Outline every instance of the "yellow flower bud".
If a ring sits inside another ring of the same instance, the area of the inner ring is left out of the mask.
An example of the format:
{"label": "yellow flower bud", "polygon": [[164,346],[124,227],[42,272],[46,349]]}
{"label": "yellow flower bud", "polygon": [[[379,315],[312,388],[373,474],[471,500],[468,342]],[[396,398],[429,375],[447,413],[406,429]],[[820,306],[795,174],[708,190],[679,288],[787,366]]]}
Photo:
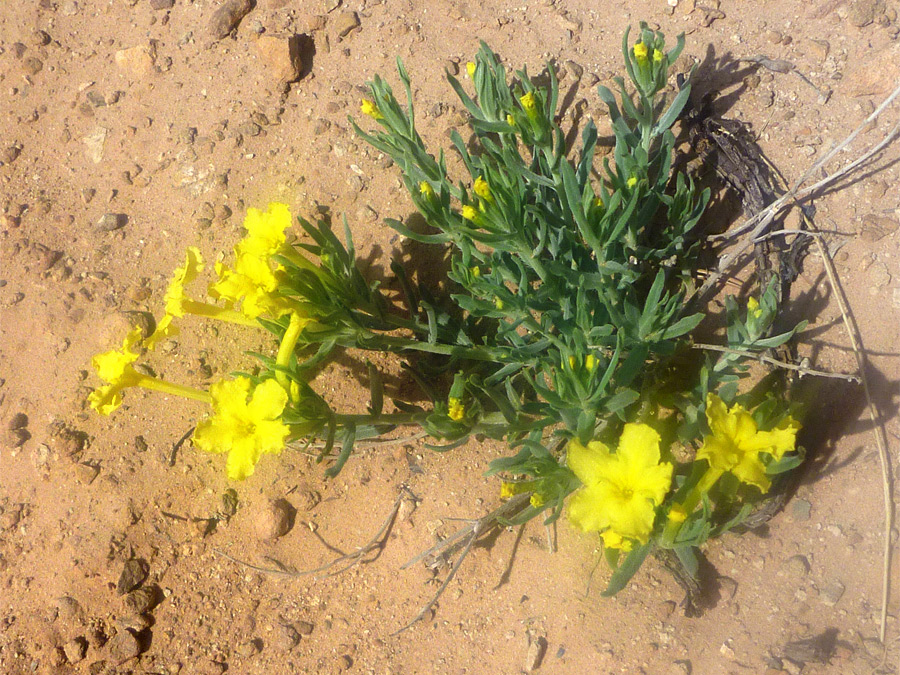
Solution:
{"label": "yellow flower bud", "polygon": [[430,201],[435,197],[435,192],[433,188],[430,183],[426,181],[422,181],[419,185],[419,190],[421,195],[426,199]]}
{"label": "yellow flower bud", "polygon": [[467,62],[466,66],[466,70],[469,77],[473,79],[477,68],[476,64],[473,62]]}
{"label": "yellow flower bud", "polygon": [[529,501],[531,506],[535,508],[539,508],[545,504],[545,499],[542,495],[535,491],[531,496]]}
{"label": "yellow flower bud", "polygon": [[685,521],[687,517],[687,515],[682,506],[678,504],[673,504],[668,514],[668,520],[674,523],[681,523]]}
{"label": "yellow flower bud", "polygon": [[585,359],[585,367],[588,372],[592,372],[596,366],[596,357],[592,354],[588,354]]}
{"label": "yellow flower bud", "polygon": [[472,222],[477,223],[480,218],[478,210],[474,207],[470,205],[465,205],[462,209],[461,214],[463,218]]}
{"label": "yellow flower bud", "polygon": [[493,203],[494,199],[491,193],[490,187],[483,177],[480,176],[475,180],[473,189],[476,195],[488,203]]}
{"label": "yellow flower bud", "polygon": [[494,304],[496,309],[499,310],[503,310],[504,306],[503,302],[499,297],[495,297],[494,300]]}
{"label": "yellow flower bud", "polygon": [[758,301],[754,297],[750,297],[747,302],[748,317],[752,317],[758,319],[762,316],[763,310],[759,306]]}
{"label": "yellow flower bud", "polygon": [[654,49],[653,54],[653,59],[654,63],[658,63],[662,61],[664,57],[664,55],[662,51],[658,49]]}
{"label": "yellow flower bud", "polygon": [[360,106],[361,112],[377,120],[383,119],[383,116],[377,105],[373,102],[367,99],[363,99]]}
{"label": "yellow flower bud", "polygon": [[594,201],[594,206],[598,208],[602,208],[604,207],[604,203],[601,197],[596,197]]}
{"label": "yellow flower bud", "polygon": [[450,397],[448,400],[448,416],[455,421],[461,421],[465,415],[465,408],[460,398]]}
{"label": "yellow flower bud", "polygon": [[529,92],[522,96],[521,96],[519,100],[526,113],[531,119],[535,119],[538,113],[537,106],[537,102],[533,92]]}
{"label": "yellow flower bud", "polygon": [[646,65],[648,58],[648,47],[643,42],[639,42],[634,45],[633,49],[633,53],[639,65]]}
{"label": "yellow flower bud", "polygon": [[506,117],[506,121],[509,126],[515,127],[515,119],[511,114],[507,114]]}
{"label": "yellow flower bud", "polygon": [[576,368],[577,362],[577,361],[574,355],[570,355],[568,358],[568,363],[570,368],[573,370]]}
{"label": "yellow flower bud", "polygon": [[635,187],[638,181],[637,177],[633,176],[627,179],[626,184],[627,188],[631,188]]}
{"label": "yellow flower bud", "polygon": [[475,267],[470,268],[470,272],[473,277],[478,278],[481,276],[481,272],[479,267],[475,265]]}

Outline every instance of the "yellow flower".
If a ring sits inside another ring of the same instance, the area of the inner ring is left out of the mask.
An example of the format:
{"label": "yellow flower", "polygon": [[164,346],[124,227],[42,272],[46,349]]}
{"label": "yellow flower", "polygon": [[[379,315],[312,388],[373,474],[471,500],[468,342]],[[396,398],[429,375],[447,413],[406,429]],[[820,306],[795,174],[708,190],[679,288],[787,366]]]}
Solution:
{"label": "yellow flower", "polygon": [[494,199],[487,181],[485,181],[483,177],[480,176],[475,180],[473,189],[476,195],[488,203],[493,203]]}
{"label": "yellow flower", "polygon": [[515,125],[515,119],[512,114],[507,114],[506,117],[506,121],[508,125],[514,127]]}
{"label": "yellow flower", "polygon": [[573,370],[576,368],[577,362],[577,361],[574,355],[570,355],[568,358],[568,363],[570,368]]}
{"label": "yellow flower", "polygon": [[527,114],[533,119],[537,113],[537,104],[535,96],[533,92],[529,92],[519,98],[520,103]]}
{"label": "yellow flower", "polygon": [[470,267],[470,272],[473,277],[478,279],[481,275],[481,271],[479,267],[477,266],[476,266],[471,268]]}
{"label": "yellow flower", "polygon": [[499,310],[503,310],[504,306],[503,302],[499,297],[495,297],[494,300],[494,304],[496,309]]}
{"label": "yellow flower", "polygon": [[465,205],[462,209],[461,214],[463,218],[477,224],[480,219],[479,213],[477,209],[470,205]]}
{"label": "yellow flower", "polygon": [[764,493],[768,491],[770,482],[760,456],[763,452],[769,454],[776,460],[780,460],[785,453],[795,449],[796,435],[801,426],[789,415],[772,431],[759,431],[756,423],[751,414],[738,404],[728,409],[722,400],[713,393],[708,393],[706,414],[712,435],[705,438],[696,458],[708,460],[711,470],[731,473],[742,482],[758,487]]}
{"label": "yellow flower", "polygon": [[172,324],[173,318],[185,316],[185,286],[196,278],[197,274],[203,269],[203,260],[199,249],[195,247],[189,247],[186,252],[185,265],[176,269],[170,282],[164,297],[165,303],[165,315],[157,324],[155,331],[146,341],[147,348],[152,350],[158,342],[177,334],[177,328]]}
{"label": "yellow flower", "polygon": [[673,504],[667,516],[668,520],[676,524],[684,522],[687,518],[687,514],[685,510],[681,505],[677,504]]}
{"label": "yellow flower", "polygon": [[233,380],[224,380],[214,384],[210,387],[214,416],[199,423],[193,435],[193,443],[202,450],[213,453],[228,452],[227,475],[231,480],[241,480],[253,474],[261,455],[266,453],[280,454],[290,430],[280,419],[288,399],[287,393],[275,380],[269,379],[259,384],[251,391],[251,380],[245,377],[239,377]]}
{"label": "yellow flower", "polygon": [[465,415],[465,407],[460,398],[450,397],[448,400],[448,416],[455,421],[461,421]]}
{"label": "yellow flower", "polygon": [[467,73],[470,78],[474,78],[475,73],[477,68],[476,63],[472,62],[466,62],[466,69]]}
{"label": "yellow flower", "polygon": [[241,303],[241,311],[246,317],[254,319],[265,313],[279,317],[291,311],[287,299],[275,294],[278,285],[276,276],[270,266],[268,259],[236,251],[236,260],[234,270],[218,262],[215,267],[219,280],[209,287],[209,294],[218,299],[224,299],[230,303]]}
{"label": "yellow flower", "polygon": [[95,390],[87,397],[92,408],[102,415],[109,415],[120,406],[122,402],[121,391],[126,388],[137,385],[142,376],[130,365],[138,358],[138,354],[131,352],[132,347],[141,342],[141,331],[140,327],[135,327],[126,335],[121,350],[113,350],[93,357],[92,364],[99,376],[108,384]]}
{"label": "yellow flower", "polygon": [[603,208],[604,204],[604,203],[601,197],[596,197],[594,201],[594,206],[598,208]]}
{"label": "yellow flower", "polygon": [[286,240],[285,230],[291,226],[291,214],[288,206],[282,203],[273,202],[269,204],[265,213],[255,208],[248,208],[243,225],[248,235],[237,245],[241,253],[258,256],[268,256],[273,254],[281,248]]}
{"label": "yellow flower", "polygon": [[596,357],[592,354],[588,354],[585,359],[585,367],[588,372],[592,372],[596,366]]}
{"label": "yellow flower", "polygon": [[634,55],[639,65],[644,65],[647,63],[648,55],[648,47],[643,42],[639,42],[634,45],[633,50]]}
{"label": "yellow flower", "polygon": [[619,549],[623,552],[627,553],[633,548],[633,542],[631,539],[627,539],[612,529],[608,529],[600,534],[606,548],[612,548]]}
{"label": "yellow flower", "polygon": [[425,181],[421,181],[419,185],[419,192],[425,199],[429,201],[433,200],[435,196],[435,192],[433,188],[429,182]]}
{"label": "yellow flower", "polygon": [[627,179],[626,184],[627,188],[634,188],[638,181],[637,177],[633,176],[632,176]]}
{"label": "yellow flower", "polygon": [[586,447],[576,440],[569,441],[568,450],[568,465],[584,485],[571,499],[569,506],[570,521],[584,531],[602,531],[605,544],[610,547],[626,549],[626,540],[635,540],[646,544],[653,527],[656,507],[661,503],[670,487],[673,468],[670,463],[660,463],[660,435],[648,424],[625,424],[616,453],[599,441],[591,441]]}
{"label": "yellow flower", "polygon": [[360,111],[376,120],[384,119],[383,115],[377,105],[373,102],[367,99],[363,99],[360,106]]}
{"label": "yellow flower", "polygon": [[546,501],[545,497],[538,492],[533,492],[529,500],[530,505],[535,508],[539,508],[544,505]]}
{"label": "yellow flower", "polygon": [[534,488],[534,481],[518,481],[516,482],[506,481],[501,482],[500,497],[503,500],[507,500],[513,496],[523,493],[532,491]]}
{"label": "yellow flower", "polygon": [[752,317],[758,319],[762,316],[763,310],[759,306],[758,301],[754,297],[750,297],[747,302],[748,317]]}
{"label": "yellow flower", "polygon": [[664,57],[664,55],[662,51],[658,49],[654,49],[653,54],[653,60],[656,64],[662,61]]}

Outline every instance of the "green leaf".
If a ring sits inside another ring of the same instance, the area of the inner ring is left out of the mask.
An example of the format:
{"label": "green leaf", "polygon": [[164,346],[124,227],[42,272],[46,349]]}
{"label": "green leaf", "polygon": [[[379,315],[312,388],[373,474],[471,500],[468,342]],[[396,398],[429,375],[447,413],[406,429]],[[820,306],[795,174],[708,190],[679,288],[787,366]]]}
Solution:
{"label": "green leaf", "polygon": [[648,543],[633,549],[628,553],[624,560],[614,571],[609,581],[607,588],[601,594],[604,598],[613,596],[623,589],[641,566],[652,549],[653,543],[648,541]]}
{"label": "green leaf", "polygon": [[676,545],[673,549],[675,553],[685,570],[693,580],[697,578],[699,563],[696,553],[696,549],[692,546]]}

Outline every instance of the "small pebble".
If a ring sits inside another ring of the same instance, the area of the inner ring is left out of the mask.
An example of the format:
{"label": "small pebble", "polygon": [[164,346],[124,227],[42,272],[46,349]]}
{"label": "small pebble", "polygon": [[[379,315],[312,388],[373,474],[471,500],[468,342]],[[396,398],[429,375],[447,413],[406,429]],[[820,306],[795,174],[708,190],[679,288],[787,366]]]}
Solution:
{"label": "small pebble", "polygon": [[528,673],[534,672],[540,668],[542,662],[547,649],[547,639],[541,635],[531,640],[530,638],[524,664],[524,670]]}
{"label": "small pebble", "polygon": [[87,643],[84,637],[77,637],[70,640],[63,645],[63,651],[69,663],[76,664],[82,661],[85,657],[87,650]]}
{"label": "small pebble", "polygon": [[810,519],[811,504],[809,501],[802,499],[796,499],[791,502],[790,515],[792,519],[797,522],[804,522]]}
{"label": "small pebble", "polygon": [[124,606],[131,612],[138,614],[143,614],[153,609],[157,603],[157,590],[152,587],[138,588],[128,593],[124,598]]}
{"label": "small pebble", "polygon": [[336,19],[334,23],[334,27],[340,37],[345,37],[352,31],[360,26],[360,23],[358,15],[355,11],[351,11],[347,12],[342,12]]}
{"label": "small pebble", "polygon": [[292,625],[278,624],[272,632],[270,639],[271,644],[274,649],[281,652],[290,652],[300,641],[301,637]]}
{"label": "small pebble", "polygon": [[208,26],[208,31],[212,38],[216,40],[224,38],[237,28],[242,19],[252,10],[254,4],[252,0],[227,0],[213,13]]}
{"label": "small pebble", "polygon": [[96,228],[99,232],[111,232],[120,229],[126,225],[128,221],[127,215],[115,213],[106,213],[97,221]]}
{"label": "small pebble", "polygon": [[122,572],[117,583],[117,593],[120,595],[125,595],[139,586],[146,580],[149,572],[149,568],[146,562],[140,559],[132,558],[125,562]]}
{"label": "small pebble", "polygon": [[819,597],[822,603],[829,607],[833,607],[839,602],[845,591],[845,586],[838,579],[830,582],[820,590]]}
{"label": "small pebble", "polygon": [[270,501],[258,508],[254,518],[254,529],[259,539],[271,541],[284,535],[293,527],[296,511],[293,506],[285,499],[279,499]]}
{"label": "small pebble", "polygon": [[139,641],[128,629],[118,631],[108,644],[108,652],[111,659],[117,666],[139,655],[141,650]]}

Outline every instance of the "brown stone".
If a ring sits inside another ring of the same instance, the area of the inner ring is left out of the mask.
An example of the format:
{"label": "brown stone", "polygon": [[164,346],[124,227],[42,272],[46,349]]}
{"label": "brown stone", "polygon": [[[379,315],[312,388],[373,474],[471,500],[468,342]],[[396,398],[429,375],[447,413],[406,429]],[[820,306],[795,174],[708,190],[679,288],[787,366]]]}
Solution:
{"label": "brown stone", "polygon": [[155,68],[156,50],[154,43],[147,45],[140,45],[133,47],[116,51],[114,55],[114,60],[118,68],[126,74],[137,79],[142,78],[153,72]]}
{"label": "brown stone", "polygon": [[226,0],[212,15],[208,28],[209,33],[213,39],[218,40],[227,36],[236,29],[242,19],[250,12],[253,7],[253,0]]}
{"label": "brown stone", "polygon": [[261,61],[265,66],[267,74],[273,82],[283,84],[293,82],[299,79],[302,69],[302,61],[300,51],[300,36],[294,35],[286,37],[270,36],[262,36],[257,41],[257,52]]}

